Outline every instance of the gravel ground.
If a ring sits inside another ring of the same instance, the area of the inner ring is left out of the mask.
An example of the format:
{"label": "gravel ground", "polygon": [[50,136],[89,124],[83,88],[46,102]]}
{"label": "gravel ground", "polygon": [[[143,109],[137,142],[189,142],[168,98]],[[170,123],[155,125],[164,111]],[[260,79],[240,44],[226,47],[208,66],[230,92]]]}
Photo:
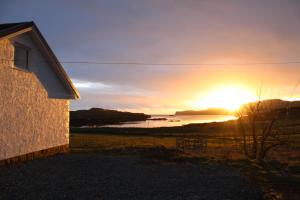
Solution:
{"label": "gravel ground", "polygon": [[242,177],[238,172],[225,166],[213,165],[179,164],[145,164],[142,157],[135,155],[110,155],[102,153],[89,153],[87,154],[76,154],[60,155],[13,165],[0,167],[0,199],[75,199],[128,200],[142,199],[165,200],[189,199],[194,200],[202,199],[213,200],[253,200],[262,199],[262,195],[259,189],[251,187]]}

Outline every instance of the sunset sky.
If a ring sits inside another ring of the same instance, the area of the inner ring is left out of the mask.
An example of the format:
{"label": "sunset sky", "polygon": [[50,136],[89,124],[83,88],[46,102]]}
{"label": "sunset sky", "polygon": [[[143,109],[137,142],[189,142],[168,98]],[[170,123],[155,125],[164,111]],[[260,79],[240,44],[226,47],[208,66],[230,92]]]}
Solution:
{"label": "sunset sky", "polygon": [[[34,21],[41,31],[77,87],[81,95],[81,100],[71,102],[71,110],[94,107],[151,113],[172,113],[177,110],[190,109],[202,109],[210,107],[223,107],[234,110],[241,103],[255,100],[257,90],[262,87],[262,98],[267,98],[300,99],[300,84],[291,97],[291,94],[300,76],[300,0],[196,0],[160,0],[128,0],[86,1],[64,0],[40,1],[28,0],[24,1],[8,0],[1,0],[0,7],[0,23],[7,23],[25,21]],[[96,64],[92,63],[121,63],[126,64]],[[165,65],[167,64],[183,64],[181,65]]]}

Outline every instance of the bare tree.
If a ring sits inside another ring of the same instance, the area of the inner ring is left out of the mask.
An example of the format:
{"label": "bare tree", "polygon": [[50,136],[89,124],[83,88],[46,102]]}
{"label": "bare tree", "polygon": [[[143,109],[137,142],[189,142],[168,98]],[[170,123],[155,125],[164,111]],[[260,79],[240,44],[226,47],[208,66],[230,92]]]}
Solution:
{"label": "bare tree", "polygon": [[[261,90],[259,93],[259,100],[256,102],[247,104],[243,106],[240,110],[236,112],[237,120],[237,129],[239,134],[242,138],[242,142],[243,148],[244,153],[247,158],[259,161],[263,160],[267,155],[269,151],[277,147],[288,144],[288,133],[285,128],[286,119],[288,116],[289,105],[275,105],[283,102],[279,100],[274,100],[262,101],[260,97],[261,97]],[[282,108],[284,107],[284,109],[279,109]]]}

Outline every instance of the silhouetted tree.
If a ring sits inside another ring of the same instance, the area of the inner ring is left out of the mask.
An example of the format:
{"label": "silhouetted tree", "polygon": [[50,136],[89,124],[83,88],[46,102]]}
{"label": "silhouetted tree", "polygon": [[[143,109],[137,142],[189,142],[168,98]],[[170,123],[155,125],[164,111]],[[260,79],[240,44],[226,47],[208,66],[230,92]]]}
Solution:
{"label": "silhouetted tree", "polygon": [[243,149],[244,153],[247,158],[259,161],[263,160],[267,156],[268,152],[276,147],[288,144],[288,132],[285,125],[287,121],[289,105],[285,105],[286,109],[274,109],[272,100],[270,101],[263,101],[259,100],[259,101],[252,103],[247,104],[243,106],[240,110],[236,112],[238,129],[237,129],[239,134],[242,138]]}

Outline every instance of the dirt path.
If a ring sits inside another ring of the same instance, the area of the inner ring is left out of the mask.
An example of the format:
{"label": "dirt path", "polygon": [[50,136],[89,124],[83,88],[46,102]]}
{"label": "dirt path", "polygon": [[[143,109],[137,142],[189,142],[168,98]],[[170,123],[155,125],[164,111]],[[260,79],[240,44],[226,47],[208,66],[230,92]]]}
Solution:
{"label": "dirt path", "polygon": [[142,157],[131,155],[109,155],[101,153],[90,154],[77,154],[61,155],[14,165],[0,167],[0,199],[88,199],[114,200],[118,199],[139,200],[143,199],[164,200],[190,199],[195,200],[201,199],[214,200],[232,199],[235,200],[255,200],[262,199],[261,194],[257,188],[252,188],[245,182],[240,174],[232,169],[229,169],[223,166],[209,165],[177,164],[145,164]]}

